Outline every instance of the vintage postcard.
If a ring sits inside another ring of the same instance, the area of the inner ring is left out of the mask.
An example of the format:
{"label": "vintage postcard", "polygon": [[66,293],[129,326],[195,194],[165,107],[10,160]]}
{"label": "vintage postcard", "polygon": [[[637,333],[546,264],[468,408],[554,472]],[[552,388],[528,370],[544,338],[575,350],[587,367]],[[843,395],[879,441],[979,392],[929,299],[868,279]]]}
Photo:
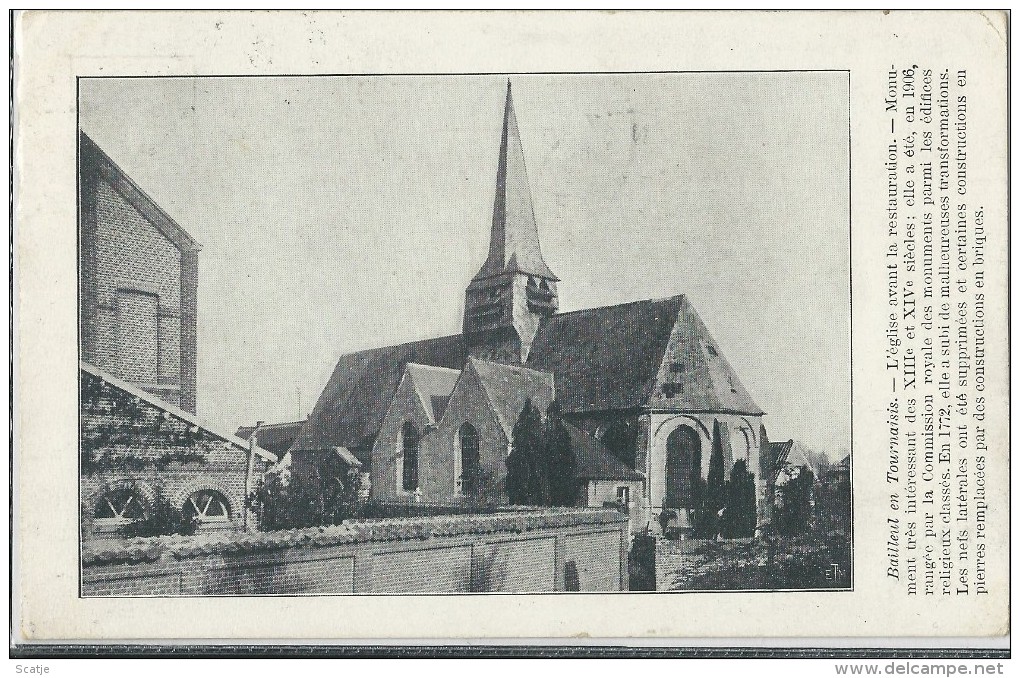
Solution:
{"label": "vintage postcard", "polygon": [[[1009,630],[1006,15],[980,12],[702,13],[38,13],[19,14],[15,38],[16,371],[14,601],[25,642],[224,638],[214,620],[230,614],[229,638],[254,640],[435,638],[972,637],[1000,647]],[[423,56],[428,34],[462,41]]]}

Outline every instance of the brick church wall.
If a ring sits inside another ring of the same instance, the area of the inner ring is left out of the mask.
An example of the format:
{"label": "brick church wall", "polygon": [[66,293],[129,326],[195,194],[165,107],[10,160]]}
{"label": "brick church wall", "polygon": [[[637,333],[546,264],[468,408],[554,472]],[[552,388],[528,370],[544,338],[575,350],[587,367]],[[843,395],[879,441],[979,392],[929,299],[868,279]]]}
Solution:
{"label": "brick church wall", "polygon": [[282,532],[141,539],[109,545],[98,543],[84,551],[81,590],[84,596],[197,595],[331,595],[347,593],[437,593],[468,592],[615,591],[627,589],[627,518],[614,510],[549,509],[539,512],[352,522],[337,526]]}

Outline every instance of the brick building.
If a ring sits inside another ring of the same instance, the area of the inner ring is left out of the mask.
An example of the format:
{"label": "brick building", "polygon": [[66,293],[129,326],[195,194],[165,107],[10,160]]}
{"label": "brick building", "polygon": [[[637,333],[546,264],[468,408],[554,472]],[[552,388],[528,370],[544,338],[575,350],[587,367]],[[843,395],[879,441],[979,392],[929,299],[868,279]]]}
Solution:
{"label": "brick building", "polygon": [[197,255],[201,247],[136,185],[88,136],[81,132],[79,153],[80,301],[80,475],[82,528],[85,537],[101,537],[141,530],[153,532],[255,528],[254,519],[245,508],[245,498],[277,455],[196,419]]}
{"label": "brick building", "polygon": [[136,523],[155,520],[160,512],[173,513],[168,519],[204,531],[254,529],[254,517],[245,508],[245,498],[270,465],[278,460],[275,455],[199,420],[196,416],[163,401],[144,390],[83,361],[80,366],[81,517],[85,538],[111,536]]}
{"label": "brick building", "polygon": [[[604,486],[590,477],[592,501],[635,491],[638,477],[645,479],[631,500],[643,523],[655,526],[659,517],[696,510],[698,477],[706,478],[714,436],[719,435],[727,472],[741,458],[754,475],[761,516],[768,502],[767,474],[762,472],[763,412],[745,389],[690,301],[684,295],[564,313],[558,312],[562,285],[543,258],[518,126],[508,83],[498,161],[488,257],[466,288],[462,334],[342,355],[291,451],[341,446],[356,454],[379,485],[372,493],[410,497],[423,493],[455,494],[464,466],[456,432],[468,423],[475,427],[481,447],[503,445],[507,426],[493,427],[491,435],[474,426],[469,408],[454,412],[454,374],[495,362],[548,376],[565,419],[626,467],[612,466],[612,480],[623,484]],[[524,401],[511,385],[494,398],[508,405]],[[423,389],[426,366],[447,377]],[[505,477],[505,465],[494,463],[492,469]],[[493,401],[487,396],[476,399],[479,408]],[[401,431],[411,432],[414,445],[409,446]],[[414,449],[416,465],[404,467]],[[611,465],[595,464],[606,471]]]}
{"label": "brick building", "polygon": [[197,285],[199,244],[171,218],[86,135],[81,132],[79,151],[79,261],[81,358],[88,363],[133,384],[186,411],[196,413]]}

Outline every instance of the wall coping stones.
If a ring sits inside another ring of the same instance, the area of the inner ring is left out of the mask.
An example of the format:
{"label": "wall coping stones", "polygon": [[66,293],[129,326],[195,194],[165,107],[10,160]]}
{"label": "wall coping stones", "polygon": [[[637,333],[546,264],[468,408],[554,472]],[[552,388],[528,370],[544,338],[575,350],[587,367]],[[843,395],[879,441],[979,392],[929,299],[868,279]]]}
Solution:
{"label": "wall coping stones", "polygon": [[83,566],[90,566],[154,562],[166,557],[180,559],[296,548],[324,547],[355,543],[416,540],[472,534],[501,533],[520,533],[542,529],[591,525],[626,525],[629,517],[613,509],[551,508],[543,510],[518,513],[470,514],[374,520],[355,520],[338,525],[255,533],[214,533],[191,536],[171,536],[97,541],[83,545],[81,557]]}

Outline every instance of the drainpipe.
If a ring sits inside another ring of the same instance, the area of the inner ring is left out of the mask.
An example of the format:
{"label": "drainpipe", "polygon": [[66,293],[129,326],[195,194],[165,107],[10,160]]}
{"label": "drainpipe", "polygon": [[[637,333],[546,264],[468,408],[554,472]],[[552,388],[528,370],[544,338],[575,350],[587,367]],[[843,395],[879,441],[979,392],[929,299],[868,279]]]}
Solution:
{"label": "drainpipe", "polygon": [[247,505],[248,498],[251,491],[251,483],[254,472],[254,464],[255,450],[257,446],[257,434],[264,421],[257,421],[255,428],[249,440],[249,445],[243,504],[243,527],[244,531],[252,531],[249,522],[249,515],[250,511]]}

